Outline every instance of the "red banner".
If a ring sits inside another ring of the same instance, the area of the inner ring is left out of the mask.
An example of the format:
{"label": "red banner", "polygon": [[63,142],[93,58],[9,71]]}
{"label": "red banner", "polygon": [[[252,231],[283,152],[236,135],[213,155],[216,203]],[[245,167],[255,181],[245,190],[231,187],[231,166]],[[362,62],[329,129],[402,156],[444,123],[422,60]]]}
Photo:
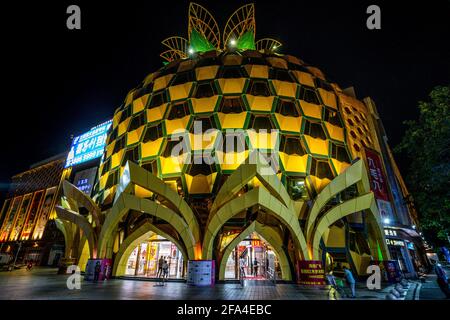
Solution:
{"label": "red banner", "polygon": [[325,285],[324,269],[321,261],[314,261],[298,261],[297,267],[298,279],[298,283],[304,285],[314,286],[318,286]]}
{"label": "red banner", "polygon": [[380,199],[385,201],[389,201],[386,180],[385,176],[383,172],[383,168],[380,156],[376,152],[369,149],[365,149],[365,152],[367,160],[371,184],[371,188],[375,195],[376,199]]}

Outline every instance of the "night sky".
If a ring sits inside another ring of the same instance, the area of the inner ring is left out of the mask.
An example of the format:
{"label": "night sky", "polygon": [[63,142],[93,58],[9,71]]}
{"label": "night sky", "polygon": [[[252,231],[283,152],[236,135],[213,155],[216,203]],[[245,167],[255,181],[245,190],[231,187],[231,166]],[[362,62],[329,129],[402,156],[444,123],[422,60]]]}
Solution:
{"label": "night sky", "polygon": [[[187,36],[188,1],[121,1],[74,1],[45,1],[21,2],[2,9],[2,22],[3,84],[0,133],[2,138],[0,165],[0,192],[5,193],[12,175],[28,169],[31,164],[65,151],[70,147],[70,134],[77,135],[110,118],[129,90],[135,86],[148,74],[163,66],[159,54],[164,50],[159,41],[173,35]],[[450,84],[450,1],[389,1],[397,3],[395,7],[388,2],[372,1],[277,1],[256,1],[257,38],[272,37],[280,40],[284,45],[281,52],[291,54],[320,69],[343,88],[354,85],[358,99],[371,96],[376,102],[392,146],[399,142],[404,131],[403,120],[417,118],[417,101],[426,99],[433,86]],[[216,18],[221,29],[231,13],[246,1],[211,0],[196,2],[206,7]],[[82,30],[66,29],[66,7],[71,4],[80,4],[82,15]],[[366,7],[371,4],[378,4],[381,8],[382,30],[368,30],[366,26]],[[407,162],[400,157],[400,170],[406,171]]]}

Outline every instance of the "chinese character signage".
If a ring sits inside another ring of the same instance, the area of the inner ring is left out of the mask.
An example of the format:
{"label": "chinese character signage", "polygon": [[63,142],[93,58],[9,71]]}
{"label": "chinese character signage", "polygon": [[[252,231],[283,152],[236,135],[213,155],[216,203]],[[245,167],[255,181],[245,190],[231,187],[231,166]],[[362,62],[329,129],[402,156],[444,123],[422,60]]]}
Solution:
{"label": "chinese character signage", "polygon": [[318,286],[325,285],[324,270],[322,263],[322,261],[316,261],[310,260],[312,261],[298,261],[297,269],[298,275],[298,283],[304,285],[314,286]]}
{"label": "chinese character signage", "polygon": [[112,123],[112,119],[95,127],[86,133],[82,135],[78,136],[73,139],[71,148],[66,161],[65,168],[80,164],[102,156],[106,142],[107,132],[110,127]]}
{"label": "chinese character signage", "polygon": [[76,173],[74,179],[73,183],[79,190],[83,192],[89,196],[91,195],[92,190],[95,180],[97,171],[97,167],[93,167]]}
{"label": "chinese character signage", "polygon": [[384,200],[385,201],[389,201],[387,188],[385,176],[383,172],[381,160],[379,155],[375,152],[366,148],[365,150],[367,161],[371,184],[371,188],[375,195],[376,199]]}

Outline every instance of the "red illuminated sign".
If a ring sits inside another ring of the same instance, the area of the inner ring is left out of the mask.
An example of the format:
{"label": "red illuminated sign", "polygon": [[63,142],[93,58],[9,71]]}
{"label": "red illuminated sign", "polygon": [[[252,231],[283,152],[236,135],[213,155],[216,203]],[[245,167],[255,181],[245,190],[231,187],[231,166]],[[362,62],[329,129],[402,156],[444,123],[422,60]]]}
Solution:
{"label": "red illuminated sign", "polygon": [[371,188],[375,195],[376,199],[380,199],[385,201],[389,201],[387,188],[385,176],[383,172],[383,169],[380,156],[376,152],[369,149],[365,149],[371,183]]}

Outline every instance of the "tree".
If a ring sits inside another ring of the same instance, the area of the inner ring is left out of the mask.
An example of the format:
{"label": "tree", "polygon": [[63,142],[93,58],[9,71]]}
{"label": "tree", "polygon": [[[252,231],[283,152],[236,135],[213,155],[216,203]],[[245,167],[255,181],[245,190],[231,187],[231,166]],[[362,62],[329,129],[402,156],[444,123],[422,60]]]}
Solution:
{"label": "tree", "polygon": [[429,241],[438,246],[447,243],[450,232],[450,86],[437,86],[429,93],[430,101],[422,101],[418,102],[419,114],[419,119],[405,122],[407,129],[401,143],[395,148],[396,152],[404,153],[410,162],[406,180],[417,208],[421,227]]}

